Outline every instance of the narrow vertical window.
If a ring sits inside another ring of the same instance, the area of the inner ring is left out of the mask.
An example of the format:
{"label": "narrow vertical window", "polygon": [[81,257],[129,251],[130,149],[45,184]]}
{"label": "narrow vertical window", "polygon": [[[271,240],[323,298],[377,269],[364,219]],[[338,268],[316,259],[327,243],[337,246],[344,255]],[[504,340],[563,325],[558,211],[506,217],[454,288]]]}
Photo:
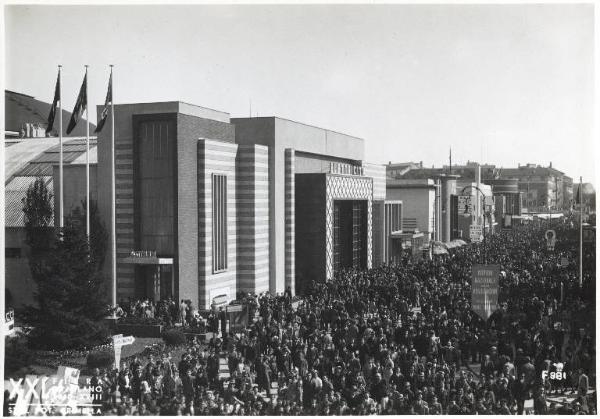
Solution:
{"label": "narrow vertical window", "polygon": [[227,176],[212,174],[212,198],[213,212],[212,216],[213,226],[213,244],[212,248],[213,260],[213,274],[227,270]]}

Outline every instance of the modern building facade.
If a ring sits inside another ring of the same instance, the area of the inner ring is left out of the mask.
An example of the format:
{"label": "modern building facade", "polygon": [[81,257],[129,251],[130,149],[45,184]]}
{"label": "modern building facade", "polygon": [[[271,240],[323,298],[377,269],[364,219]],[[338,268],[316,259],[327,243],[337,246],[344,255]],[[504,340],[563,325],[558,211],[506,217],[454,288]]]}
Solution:
{"label": "modern building facade", "polygon": [[[275,117],[253,118],[232,118],[226,113],[178,102],[115,105],[117,288],[118,300],[129,298],[165,298],[190,299],[196,307],[206,309],[216,300],[234,300],[239,292],[302,292],[310,281],[328,280],[339,270],[352,266],[368,268],[373,265],[373,208],[385,200],[385,167],[363,163],[364,141],[359,138]],[[99,179],[110,179],[110,131],[104,129],[98,141]],[[110,222],[110,182],[102,182],[99,192],[102,218]]]}

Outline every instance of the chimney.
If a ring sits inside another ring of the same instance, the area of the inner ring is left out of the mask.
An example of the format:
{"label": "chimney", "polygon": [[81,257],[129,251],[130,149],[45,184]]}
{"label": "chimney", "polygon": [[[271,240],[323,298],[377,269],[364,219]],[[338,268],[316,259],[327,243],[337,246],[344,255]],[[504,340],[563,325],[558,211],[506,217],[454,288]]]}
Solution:
{"label": "chimney", "polygon": [[552,168],[552,163],[550,160],[549,168]]}
{"label": "chimney", "polygon": [[423,161],[420,161],[420,168],[423,168]]}

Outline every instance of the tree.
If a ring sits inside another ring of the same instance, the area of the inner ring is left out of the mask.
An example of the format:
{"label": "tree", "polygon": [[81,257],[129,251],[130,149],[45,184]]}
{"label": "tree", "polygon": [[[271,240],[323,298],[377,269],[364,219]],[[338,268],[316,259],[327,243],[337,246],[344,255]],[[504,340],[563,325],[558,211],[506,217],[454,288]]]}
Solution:
{"label": "tree", "polygon": [[30,246],[33,258],[48,250],[51,246],[54,236],[54,229],[50,226],[53,216],[52,195],[49,191],[44,180],[40,177],[35,180],[29,187],[23,200],[23,207],[27,245]]}
{"label": "tree", "polygon": [[26,320],[34,328],[29,336],[29,342],[33,347],[59,350],[73,348],[90,347],[107,342],[108,332],[102,321],[105,314],[104,285],[96,260],[91,256],[85,231],[85,224],[77,214],[72,214],[65,220],[65,226],[55,241],[44,264],[32,276],[38,287],[35,297],[39,307],[28,306],[26,310]]}
{"label": "tree", "polygon": [[[90,254],[91,260],[96,266],[98,270],[102,269],[105,259],[108,240],[109,236],[104,224],[99,215],[98,207],[95,201],[90,201],[91,205],[90,218]],[[81,207],[77,207],[72,211],[71,216],[85,231],[86,217],[86,205],[85,201],[81,201]]]}

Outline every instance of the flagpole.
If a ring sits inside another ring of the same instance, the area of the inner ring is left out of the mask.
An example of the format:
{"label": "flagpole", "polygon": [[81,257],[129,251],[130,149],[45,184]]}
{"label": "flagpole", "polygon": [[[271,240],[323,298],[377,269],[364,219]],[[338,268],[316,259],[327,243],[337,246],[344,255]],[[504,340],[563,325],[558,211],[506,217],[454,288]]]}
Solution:
{"label": "flagpole", "polygon": [[117,286],[116,235],[116,187],[115,164],[115,135],[114,120],[115,116],[114,111],[114,98],[113,65],[110,65],[111,112],[111,240],[112,262],[112,306],[116,308],[117,302]]}
{"label": "flagpole", "polygon": [[60,191],[59,202],[59,211],[60,217],[59,222],[59,226],[61,230],[64,226],[64,201],[63,172],[63,137],[62,114],[62,104],[61,71],[62,65],[58,65],[58,74],[59,96],[59,142],[60,146],[59,157],[59,187]]}
{"label": "flagpole", "polygon": [[89,122],[88,89],[88,82],[87,78],[88,70],[88,65],[85,65],[85,78],[86,82],[85,89],[85,96],[86,104],[85,102],[86,112],[86,233],[89,242],[90,232],[90,181],[89,158]]}
{"label": "flagpole", "polygon": [[583,198],[582,181],[582,177],[580,176],[579,196],[580,210],[580,229],[579,252],[580,255],[579,260],[579,285],[581,289],[583,280],[583,237],[582,231],[583,223]]}

